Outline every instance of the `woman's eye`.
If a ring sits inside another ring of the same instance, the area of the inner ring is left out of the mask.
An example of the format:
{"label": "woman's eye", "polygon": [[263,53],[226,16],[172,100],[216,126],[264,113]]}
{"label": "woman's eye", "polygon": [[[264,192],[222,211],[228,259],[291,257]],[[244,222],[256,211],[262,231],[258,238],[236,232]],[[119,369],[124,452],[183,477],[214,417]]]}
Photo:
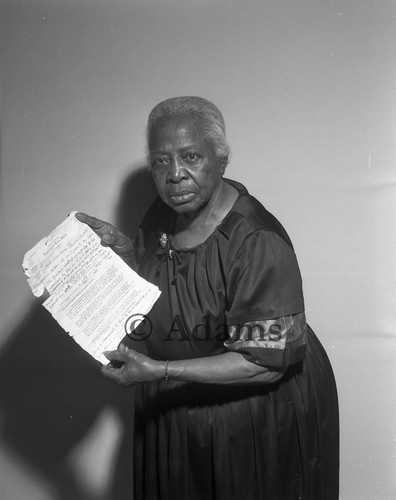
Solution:
{"label": "woman's eye", "polygon": [[199,155],[195,153],[188,153],[185,157],[185,158],[187,161],[192,163],[198,161],[199,157]]}
{"label": "woman's eye", "polygon": [[155,158],[152,163],[152,166],[155,167],[165,166],[168,162],[168,159],[163,157],[158,157],[160,158]]}

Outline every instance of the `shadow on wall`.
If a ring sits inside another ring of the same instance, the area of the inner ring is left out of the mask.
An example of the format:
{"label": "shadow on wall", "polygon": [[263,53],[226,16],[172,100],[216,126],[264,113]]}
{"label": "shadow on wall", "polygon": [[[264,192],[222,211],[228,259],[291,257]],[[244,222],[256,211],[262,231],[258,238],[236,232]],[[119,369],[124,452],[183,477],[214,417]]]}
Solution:
{"label": "shadow on wall", "polygon": [[147,165],[143,162],[138,162],[131,165],[132,172],[124,181],[121,191],[117,208],[116,224],[119,229],[132,238],[134,237],[137,229],[145,213],[155,198],[157,193],[151,174]]}
{"label": "shadow on wall", "polygon": [[[7,446],[33,468],[56,492],[56,498],[67,500],[130,500],[132,496],[132,455],[133,427],[132,418],[133,390],[120,388],[100,375],[98,363],[83,351],[58,325],[47,311],[39,304],[35,303],[27,315],[15,330],[0,353],[0,405],[2,421],[1,435]],[[154,199],[155,189],[149,175],[141,168],[128,177],[123,184],[117,212],[117,223],[121,230],[130,235],[134,234],[143,213]],[[85,460],[86,464],[82,464],[83,473],[77,465]],[[105,469],[106,481],[99,468]],[[100,429],[94,437],[93,429]],[[111,464],[109,456],[114,457]]]}

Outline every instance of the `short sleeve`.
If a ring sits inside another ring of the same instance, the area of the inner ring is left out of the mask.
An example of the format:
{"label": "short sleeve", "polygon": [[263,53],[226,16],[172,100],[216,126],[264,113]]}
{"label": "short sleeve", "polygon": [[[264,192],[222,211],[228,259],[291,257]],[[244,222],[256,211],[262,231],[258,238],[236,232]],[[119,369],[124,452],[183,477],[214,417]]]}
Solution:
{"label": "short sleeve", "polygon": [[229,326],[228,331],[230,338],[223,344],[230,350],[242,354],[249,362],[270,368],[283,369],[304,359],[306,352],[307,327],[304,313],[295,314],[270,320],[256,320],[249,322]]}
{"label": "short sleeve", "polygon": [[294,250],[283,238],[274,232],[259,230],[247,237],[237,253],[229,273],[229,307],[226,313],[229,337],[224,345],[230,350],[241,353],[249,362],[268,367],[284,368],[304,359],[306,350],[306,328],[301,277]]}
{"label": "short sleeve", "polygon": [[302,291],[302,281],[296,257],[293,249],[283,238],[274,232],[262,230],[257,230],[247,236],[241,245],[227,273],[227,308],[225,314],[229,325],[239,324],[255,320],[272,319],[304,312],[304,303]]}

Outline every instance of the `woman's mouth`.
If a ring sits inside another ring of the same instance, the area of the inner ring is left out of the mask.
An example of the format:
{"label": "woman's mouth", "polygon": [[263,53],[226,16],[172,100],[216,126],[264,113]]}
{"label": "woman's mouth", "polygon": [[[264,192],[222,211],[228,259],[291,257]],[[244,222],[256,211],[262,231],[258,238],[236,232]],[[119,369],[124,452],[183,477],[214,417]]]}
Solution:
{"label": "woman's mouth", "polygon": [[184,192],[182,193],[178,193],[170,194],[169,197],[172,202],[178,204],[187,202],[196,194],[192,192]]}

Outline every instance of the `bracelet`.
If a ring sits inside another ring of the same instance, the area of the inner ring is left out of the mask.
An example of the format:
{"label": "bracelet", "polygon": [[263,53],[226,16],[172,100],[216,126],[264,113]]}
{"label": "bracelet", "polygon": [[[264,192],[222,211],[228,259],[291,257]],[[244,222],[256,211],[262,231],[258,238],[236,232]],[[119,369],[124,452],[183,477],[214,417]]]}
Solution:
{"label": "bracelet", "polygon": [[169,376],[168,372],[169,364],[169,360],[166,360],[165,363],[165,381],[169,381]]}

